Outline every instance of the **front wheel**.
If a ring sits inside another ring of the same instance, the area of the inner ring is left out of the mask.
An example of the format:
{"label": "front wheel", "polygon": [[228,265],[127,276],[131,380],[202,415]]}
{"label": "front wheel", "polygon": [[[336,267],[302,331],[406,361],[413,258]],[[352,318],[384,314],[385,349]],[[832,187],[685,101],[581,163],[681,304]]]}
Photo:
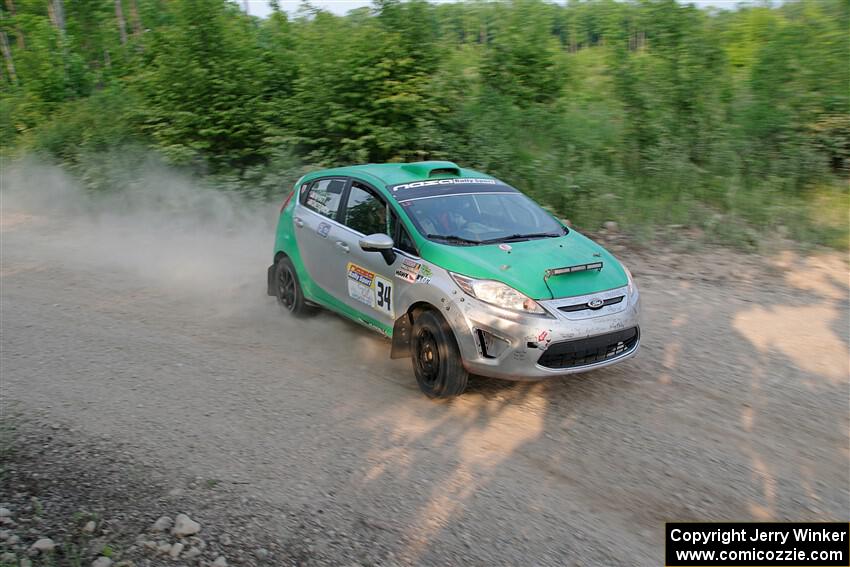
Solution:
{"label": "front wheel", "polygon": [[430,398],[447,398],[459,395],[467,388],[468,374],[463,366],[462,359],[455,338],[447,322],[438,314],[432,311],[424,311],[418,315],[413,324],[411,340],[411,353],[414,371],[419,387]]}
{"label": "front wheel", "polygon": [[275,290],[278,303],[282,308],[298,318],[309,314],[310,309],[306,302],[298,280],[294,266],[289,258],[285,256],[281,256],[276,265],[275,274]]}

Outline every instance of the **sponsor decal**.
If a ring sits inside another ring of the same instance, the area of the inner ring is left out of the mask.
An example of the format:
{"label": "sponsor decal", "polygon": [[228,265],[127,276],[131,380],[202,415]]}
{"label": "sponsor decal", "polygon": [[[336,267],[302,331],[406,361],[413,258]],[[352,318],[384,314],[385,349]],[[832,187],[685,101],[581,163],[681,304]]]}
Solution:
{"label": "sponsor decal", "polygon": [[347,263],[347,283],[349,296],[354,299],[374,309],[393,316],[392,282],[362,267],[352,263]]}
{"label": "sponsor decal", "polygon": [[376,274],[353,263],[348,263],[347,267],[348,279],[368,287],[371,286],[373,280]]}
{"label": "sponsor decal", "polygon": [[422,264],[420,268],[419,274],[417,276],[416,281],[419,283],[427,284],[431,282],[431,278],[433,274],[432,270],[426,264]]}
{"label": "sponsor decal", "polygon": [[538,331],[533,335],[527,336],[526,340],[531,343],[536,343],[537,347],[541,349],[545,349],[548,344],[552,341],[552,334],[551,330],[545,329]]}
{"label": "sponsor decal", "polygon": [[392,191],[396,191],[406,189],[411,189],[431,186],[444,185],[469,184],[484,184],[495,185],[499,183],[494,179],[477,178],[457,178],[453,179],[444,179],[420,181],[402,184],[392,187]]}
{"label": "sponsor decal", "polygon": [[374,273],[349,262],[347,266],[347,279],[349,296],[371,307],[375,307],[375,299],[372,287],[372,283],[375,277]]}
{"label": "sponsor decal", "polygon": [[322,221],[317,228],[317,233],[323,238],[327,238],[328,235],[331,229],[331,225]]}
{"label": "sponsor decal", "polygon": [[307,198],[306,205],[318,212],[326,215],[330,213],[330,208],[326,205],[330,199],[330,195],[326,193],[320,193],[316,191],[311,191]]}
{"label": "sponsor decal", "polygon": [[433,273],[429,266],[409,259],[403,259],[401,264],[395,272],[395,276],[409,283],[430,283]]}
{"label": "sponsor decal", "polygon": [[409,259],[403,259],[401,264],[395,272],[395,276],[410,283],[414,283],[419,275],[422,264],[421,264]]}
{"label": "sponsor decal", "polygon": [[513,249],[512,248],[509,244],[503,243],[498,245],[499,249],[503,250],[504,251],[509,252]]}

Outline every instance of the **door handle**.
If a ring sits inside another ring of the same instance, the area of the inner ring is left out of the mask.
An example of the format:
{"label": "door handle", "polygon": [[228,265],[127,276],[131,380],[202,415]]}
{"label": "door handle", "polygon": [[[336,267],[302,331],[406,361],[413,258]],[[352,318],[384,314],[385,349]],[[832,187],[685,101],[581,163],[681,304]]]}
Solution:
{"label": "door handle", "polygon": [[337,241],[335,244],[346,253],[350,253],[350,246],[345,243],[341,241]]}
{"label": "door handle", "polygon": [[294,224],[299,228],[303,227],[304,226],[304,222],[301,218],[297,217],[295,217],[294,220]]}

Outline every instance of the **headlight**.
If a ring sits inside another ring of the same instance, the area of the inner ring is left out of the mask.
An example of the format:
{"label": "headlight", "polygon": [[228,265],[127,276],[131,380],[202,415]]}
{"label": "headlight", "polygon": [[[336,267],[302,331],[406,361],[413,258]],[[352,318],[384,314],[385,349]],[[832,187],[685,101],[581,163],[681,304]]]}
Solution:
{"label": "headlight", "polygon": [[535,301],[511,287],[499,281],[475,279],[457,274],[451,273],[452,278],[465,293],[482,301],[504,308],[520,312],[544,315],[546,311]]}

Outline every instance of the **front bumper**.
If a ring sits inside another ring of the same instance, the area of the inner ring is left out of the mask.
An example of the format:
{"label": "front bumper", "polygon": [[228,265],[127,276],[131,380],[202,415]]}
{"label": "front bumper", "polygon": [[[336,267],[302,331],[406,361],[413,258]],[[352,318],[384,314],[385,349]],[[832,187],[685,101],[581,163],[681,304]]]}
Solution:
{"label": "front bumper", "polygon": [[[452,322],[466,369],[474,374],[511,380],[536,380],[589,371],[621,362],[636,355],[640,341],[639,311],[641,305],[636,287],[632,293],[625,287],[587,295],[538,302],[548,313],[549,317],[521,314],[498,308],[469,297],[453,297],[456,310]],[[602,307],[593,309],[586,305],[596,299],[604,301]]]}

